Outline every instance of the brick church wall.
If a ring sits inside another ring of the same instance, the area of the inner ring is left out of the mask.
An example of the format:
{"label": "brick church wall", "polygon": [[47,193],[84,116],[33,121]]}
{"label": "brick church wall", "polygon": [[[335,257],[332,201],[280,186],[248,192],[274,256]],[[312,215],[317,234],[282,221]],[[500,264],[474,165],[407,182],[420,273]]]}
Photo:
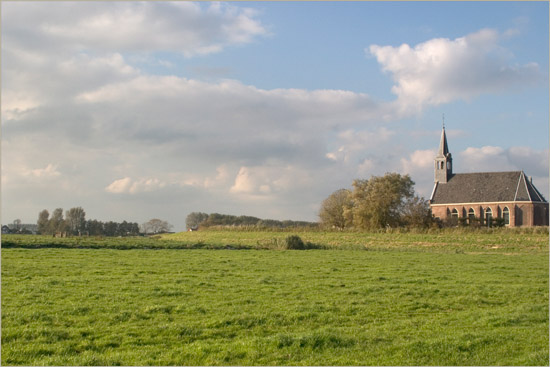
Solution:
{"label": "brick church wall", "polygon": [[503,217],[504,208],[509,208],[509,227],[524,226],[528,227],[535,226],[549,226],[549,210],[548,203],[511,203],[476,203],[464,205],[449,204],[447,205],[432,205],[432,215],[447,223],[451,218],[451,214],[454,209],[457,209],[459,218],[468,218],[469,210],[473,208],[476,218],[484,218],[487,208],[491,209],[493,218]]}

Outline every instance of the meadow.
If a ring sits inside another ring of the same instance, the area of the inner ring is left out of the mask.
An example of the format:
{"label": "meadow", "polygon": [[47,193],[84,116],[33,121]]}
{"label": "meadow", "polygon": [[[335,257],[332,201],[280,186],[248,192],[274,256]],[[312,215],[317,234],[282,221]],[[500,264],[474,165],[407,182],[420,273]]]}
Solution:
{"label": "meadow", "polygon": [[289,232],[217,231],[193,232],[138,239],[42,239],[42,248],[38,236],[2,236],[2,365],[549,365],[548,288],[548,231],[499,231],[491,232],[377,233],[299,232],[300,237],[319,246],[319,250],[279,250]]}
{"label": "meadow", "polygon": [[122,250],[133,249],[256,249],[279,250],[284,248],[285,238],[297,233],[302,239],[320,249],[352,249],[359,250],[465,252],[486,251],[499,253],[512,252],[535,252],[548,251],[548,228],[498,228],[490,229],[484,228],[472,230],[465,228],[452,228],[440,230],[415,231],[391,230],[376,232],[348,231],[330,231],[299,229],[269,230],[238,228],[226,228],[142,237],[80,237],[58,238],[50,236],[2,235],[2,248],[45,248],[118,249]]}

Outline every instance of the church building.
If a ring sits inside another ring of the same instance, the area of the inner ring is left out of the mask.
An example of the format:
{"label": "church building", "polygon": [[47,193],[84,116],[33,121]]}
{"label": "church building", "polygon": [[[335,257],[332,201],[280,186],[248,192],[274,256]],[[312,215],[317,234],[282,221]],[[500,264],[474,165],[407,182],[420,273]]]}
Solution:
{"label": "church building", "polygon": [[461,221],[471,224],[476,223],[483,225],[490,226],[495,223],[496,218],[506,226],[512,227],[527,226],[547,226],[549,222],[549,204],[533,184],[531,179],[527,177],[523,171],[503,172],[453,173],[452,156],[449,150],[444,126],[443,128],[438,152],[435,158],[435,182],[430,201],[430,205],[433,216],[443,221],[457,224]]}

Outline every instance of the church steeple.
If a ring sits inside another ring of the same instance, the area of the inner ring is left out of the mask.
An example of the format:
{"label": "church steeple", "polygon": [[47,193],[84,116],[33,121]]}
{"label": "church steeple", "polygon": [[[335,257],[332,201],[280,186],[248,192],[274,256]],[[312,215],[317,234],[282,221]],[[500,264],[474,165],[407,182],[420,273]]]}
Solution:
{"label": "church steeple", "polygon": [[445,130],[445,126],[443,125],[438,153],[435,158],[435,175],[434,182],[446,183],[452,176],[452,156],[448,148],[447,140]]}

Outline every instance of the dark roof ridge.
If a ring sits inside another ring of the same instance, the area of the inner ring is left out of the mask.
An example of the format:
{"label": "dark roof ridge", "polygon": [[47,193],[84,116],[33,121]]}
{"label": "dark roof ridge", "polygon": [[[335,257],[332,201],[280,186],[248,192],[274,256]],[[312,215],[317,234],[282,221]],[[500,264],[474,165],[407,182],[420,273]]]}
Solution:
{"label": "dark roof ridge", "polygon": [[493,171],[479,172],[475,172],[457,173],[453,173],[453,175],[466,175],[466,174],[470,175],[481,174],[486,174],[505,173],[516,173],[520,174],[521,173],[525,173],[521,170],[518,170],[514,171]]}
{"label": "dark roof ridge", "polygon": [[[530,201],[536,201],[547,202],[543,195],[537,189],[532,182],[532,177],[527,175],[522,171],[523,175],[523,179],[530,199],[532,200]],[[530,189],[532,190],[534,194],[538,197],[538,200],[533,200],[533,198],[531,194]]]}

